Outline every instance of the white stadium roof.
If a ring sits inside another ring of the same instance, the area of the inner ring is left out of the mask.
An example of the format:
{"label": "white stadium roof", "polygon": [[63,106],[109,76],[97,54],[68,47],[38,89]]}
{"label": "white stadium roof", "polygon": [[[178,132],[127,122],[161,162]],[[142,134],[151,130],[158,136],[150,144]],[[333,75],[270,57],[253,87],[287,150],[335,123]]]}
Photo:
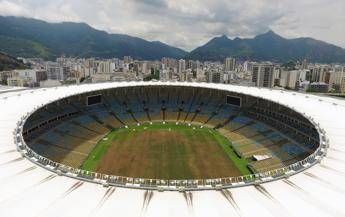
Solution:
{"label": "white stadium roof", "polygon": [[[221,216],[265,216],[345,216],[344,202],[345,194],[345,101],[336,99],[285,91],[226,85],[205,84],[199,83],[122,82],[116,83],[88,84],[84,85],[32,90],[28,89],[14,92],[5,92],[0,95],[0,217],[61,217],[94,216],[104,217],[117,216],[179,217],[196,216],[214,217]],[[293,108],[298,111],[312,117],[326,131],[326,135],[330,142],[330,146],[326,157],[318,164],[305,171],[286,179],[279,180],[255,186],[240,187],[221,191],[214,190],[185,192],[167,191],[163,192],[112,187],[105,188],[101,185],[85,182],[64,176],[60,176],[36,165],[24,158],[17,151],[13,136],[17,123],[23,115],[40,105],[59,98],[84,92],[113,87],[145,85],[177,85],[196,86],[227,90],[251,95],[268,99]]]}
{"label": "white stadium roof", "polygon": [[6,86],[0,85],[0,93],[10,92],[22,90],[26,89],[27,88],[21,87]]}

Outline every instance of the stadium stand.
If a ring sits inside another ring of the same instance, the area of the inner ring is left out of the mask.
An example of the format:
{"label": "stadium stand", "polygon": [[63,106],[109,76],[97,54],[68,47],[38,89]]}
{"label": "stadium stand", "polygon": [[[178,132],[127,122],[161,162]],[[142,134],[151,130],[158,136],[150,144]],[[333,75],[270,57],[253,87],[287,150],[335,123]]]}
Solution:
{"label": "stadium stand", "polygon": [[[29,146],[41,155],[74,167],[79,167],[83,162],[96,143],[112,130],[127,126],[155,121],[165,121],[198,124],[217,129],[232,142],[232,147],[239,157],[249,159],[248,167],[254,172],[261,172],[282,167],[301,160],[316,149],[319,141],[318,134],[314,127],[307,119],[288,108],[269,101],[248,96],[210,89],[187,87],[182,88],[161,86],[143,87],[125,87],[74,96],[51,103],[35,112],[25,124],[24,134]],[[88,95],[102,94],[102,103],[90,106],[85,103]],[[242,106],[227,104],[226,98],[230,93],[242,98]],[[263,160],[253,160],[254,155],[270,156]]]}

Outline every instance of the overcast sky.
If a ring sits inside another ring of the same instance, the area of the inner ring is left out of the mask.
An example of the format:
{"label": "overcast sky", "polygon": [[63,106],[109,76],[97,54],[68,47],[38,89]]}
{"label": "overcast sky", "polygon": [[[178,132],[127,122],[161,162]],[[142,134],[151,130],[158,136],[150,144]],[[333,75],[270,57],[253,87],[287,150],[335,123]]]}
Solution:
{"label": "overcast sky", "polygon": [[149,40],[157,40],[188,50],[193,49],[205,43],[212,38],[224,34],[231,38],[238,37],[252,37],[258,34],[266,32],[270,29],[287,38],[302,37],[307,36],[326,41],[345,48],[345,0],[0,0],[0,15],[6,16],[11,15],[37,18],[52,22],[68,21],[85,22],[94,27],[114,33],[122,33],[140,37]]}

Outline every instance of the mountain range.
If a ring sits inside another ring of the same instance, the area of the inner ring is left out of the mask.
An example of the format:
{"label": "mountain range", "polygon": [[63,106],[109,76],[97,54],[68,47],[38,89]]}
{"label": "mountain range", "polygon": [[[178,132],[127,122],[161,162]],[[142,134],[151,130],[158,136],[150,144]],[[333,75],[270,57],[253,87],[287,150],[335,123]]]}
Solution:
{"label": "mountain range", "polygon": [[309,61],[314,62],[327,63],[338,62],[345,63],[345,49],[328,43],[310,38],[304,38],[288,39],[284,38],[272,31],[268,31],[267,33],[262,34],[250,39],[246,39],[236,38],[232,40],[225,36],[218,37],[214,38],[204,45],[195,49],[187,55],[187,59],[212,60],[221,60],[230,56],[245,60],[269,61],[278,62],[283,62],[307,59]]}
{"label": "mountain range", "polygon": [[122,58],[124,56],[130,56],[140,60],[158,60],[164,57],[181,58],[199,60],[204,61],[208,60],[215,61],[221,61],[230,56],[243,60],[283,62],[307,59],[311,62],[329,63],[334,62],[345,63],[345,49],[328,43],[310,38],[305,38],[287,39],[279,35],[272,31],[259,35],[253,38],[239,38],[231,39],[226,36],[216,37],[212,39],[204,45],[197,48],[189,52],[183,50],[163,43],[158,41],[148,41],[140,38],[122,34],[112,34],[92,28],[89,24],[68,22],[58,23],[50,23],[35,19],[19,17],[8,17],[0,16],[0,51],[13,56],[22,57],[41,57],[47,59],[53,59],[62,55],[76,57]]}
{"label": "mountain range", "polygon": [[139,38],[121,34],[110,34],[104,31],[99,31],[84,23],[74,23],[70,22],[56,23],[49,23],[44,21],[33,19],[18,17],[6,17],[0,16],[0,51],[5,52],[14,56],[27,57],[42,57],[46,59],[52,59],[62,55],[78,57],[90,57],[111,58],[116,57],[131,56],[137,59],[146,59],[151,60],[160,59],[164,57],[182,58],[188,54],[185,51],[156,41],[152,42]]}

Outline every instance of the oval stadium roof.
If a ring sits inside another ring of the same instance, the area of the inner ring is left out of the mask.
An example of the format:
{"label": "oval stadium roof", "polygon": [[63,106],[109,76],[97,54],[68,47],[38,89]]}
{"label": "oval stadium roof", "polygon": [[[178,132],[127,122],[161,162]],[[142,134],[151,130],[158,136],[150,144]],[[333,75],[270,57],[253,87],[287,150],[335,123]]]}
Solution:
{"label": "oval stadium roof", "polygon": [[[196,216],[239,216],[243,217],[250,216],[260,217],[279,216],[345,216],[345,210],[343,206],[345,199],[345,147],[345,101],[338,99],[285,91],[226,85],[197,83],[141,82],[122,82],[116,83],[88,84],[76,86],[66,86],[44,89],[28,89],[12,92],[5,92],[0,95],[0,216],[9,217],[61,217],[94,216],[104,217],[117,216],[179,217]],[[184,86],[207,87],[238,92],[268,99],[293,108],[298,111],[312,117],[325,131],[331,144],[326,157],[318,164],[303,172],[289,178],[254,186],[218,190],[182,192],[163,192],[110,187],[106,188],[101,185],[81,181],[63,176],[59,176],[32,163],[17,152],[13,136],[13,132],[21,117],[40,105],[59,98],[94,90],[116,87],[144,85],[178,85]]]}

